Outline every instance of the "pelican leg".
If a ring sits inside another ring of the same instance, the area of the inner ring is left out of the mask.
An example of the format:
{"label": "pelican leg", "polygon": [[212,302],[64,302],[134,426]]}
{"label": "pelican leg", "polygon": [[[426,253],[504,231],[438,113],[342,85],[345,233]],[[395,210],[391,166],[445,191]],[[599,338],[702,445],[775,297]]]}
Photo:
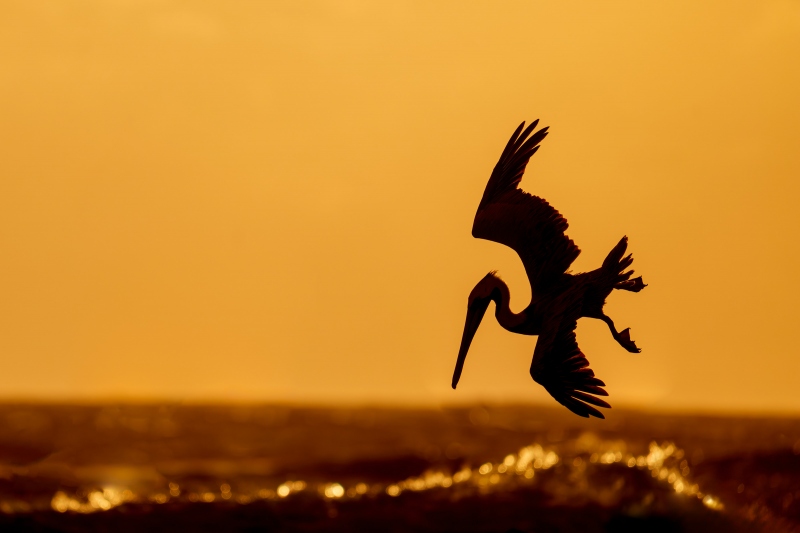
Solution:
{"label": "pelican leg", "polygon": [[641,276],[635,278],[617,283],[613,288],[634,292],[638,292],[648,285],[644,284]]}
{"label": "pelican leg", "polygon": [[641,349],[637,347],[634,341],[630,337],[630,328],[626,328],[621,332],[617,331],[611,318],[604,314],[597,318],[599,318],[605,322],[609,327],[613,337],[623,348],[632,353],[640,353]]}

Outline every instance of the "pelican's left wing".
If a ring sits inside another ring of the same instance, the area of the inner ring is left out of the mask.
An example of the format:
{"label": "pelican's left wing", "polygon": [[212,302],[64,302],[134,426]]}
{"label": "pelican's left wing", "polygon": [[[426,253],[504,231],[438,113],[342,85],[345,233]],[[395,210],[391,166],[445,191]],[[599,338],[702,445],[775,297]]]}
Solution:
{"label": "pelican's left wing", "polygon": [[538,119],[524,129],[524,122],[519,126],[508,142],[488,181],[474,220],[472,232],[474,237],[501,243],[515,250],[520,256],[531,284],[533,299],[538,298],[552,290],[581,251],[565,233],[568,224],[562,215],[543,199],[520,190],[518,186],[531,156],[538,150],[539,144],[547,134],[547,127],[534,132]]}
{"label": "pelican's left wing", "polygon": [[589,362],[578,346],[575,333],[576,320],[569,318],[562,318],[562,315],[547,321],[543,334],[539,336],[535,350],[530,372],[534,380],[541,385],[560,403],[579,416],[605,418],[602,413],[590,405],[606,408],[611,408],[609,404],[593,395],[607,396],[604,382],[596,378],[593,371],[589,368]]}

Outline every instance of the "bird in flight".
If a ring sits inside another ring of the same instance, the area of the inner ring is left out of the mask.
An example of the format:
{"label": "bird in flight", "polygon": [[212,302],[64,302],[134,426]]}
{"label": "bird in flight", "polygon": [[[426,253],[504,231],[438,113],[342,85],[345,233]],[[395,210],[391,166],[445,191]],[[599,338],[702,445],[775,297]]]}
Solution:
{"label": "bird in flight", "polygon": [[630,328],[618,332],[611,318],[603,312],[605,300],[615,288],[638,293],[646,286],[641,277],[631,278],[633,271],[627,269],[633,262],[631,254],[625,256],[627,237],[623,237],[611,251],[598,269],[574,275],[566,271],[581,251],[565,233],[568,225],[563,216],[543,199],[523,191],[518,188],[528,162],[548,133],[547,126],[534,132],[539,120],[526,127],[524,121],[513,133],[490,177],[475,216],[472,232],[474,237],[501,243],[515,250],[521,259],[531,286],[531,303],[520,313],[512,313],[509,306],[509,288],[493,271],[486,275],[469,294],[466,322],[452,381],[454,390],[459,381],[470,345],[490,302],[496,304],[496,317],[502,328],[515,333],[539,336],[530,368],[531,377],[541,385],[560,403],[579,416],[605,418],[596,407],[610,408],[610,404],[597,397],[609,395],[604,389],[605,383],[595,376],[576,341],[575,328],[580,317],[601,319],[608,325],[615,340],[629,352],[637,353],[641,351],[630,337]]}

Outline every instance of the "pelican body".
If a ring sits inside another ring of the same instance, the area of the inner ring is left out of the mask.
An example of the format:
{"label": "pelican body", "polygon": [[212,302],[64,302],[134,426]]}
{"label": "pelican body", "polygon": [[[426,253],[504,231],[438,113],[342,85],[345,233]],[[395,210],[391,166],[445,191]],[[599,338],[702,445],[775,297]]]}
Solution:
{"label": "pelican body", "polygon": [[472,232],[473,236],[507,245],[519,254],[531,286],[531,302],[521,313],[513,313],[509,308],[510,294],[507,285],[492,271],[482,278],[469,295],[466,321],[452,382],[454,390],[461,376],[469,347],[490,303],[495,302],[497,320],[503,328],[514,333],[539,336],[530,369],[531,377],[542,386],[561,404],[579,416],[605,418],[596,407],[610,408],[609,404],[597,396],[607,396],[604,382],[596,378],[576,341],[575,330],[579,317],[602,319],[608,326],[614,339],[629,352],[637,353],[641,351],[630,337],[629,327],[619,333],[611,319],[603,311],[606,299],[614,289],[639,292],[646,286],[641,277],[632,278],[633,270],[626,270],[634,261],[629,253],[626,257],[627,237],[623,237],[610,252],[599,269],[574,275],[566,271],[581,251],[565,233],[567,221],[543,199],[529,194],[518,188],[527,164],[548,132],[546,127],[534,132],[539,120],[526,127],[524,121],[511,137],[491,175],[476,214]]}

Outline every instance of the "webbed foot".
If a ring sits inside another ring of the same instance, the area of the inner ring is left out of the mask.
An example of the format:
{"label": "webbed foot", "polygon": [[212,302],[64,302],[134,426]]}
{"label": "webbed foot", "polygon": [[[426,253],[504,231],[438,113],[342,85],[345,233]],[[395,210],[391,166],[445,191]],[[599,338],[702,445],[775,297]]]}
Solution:
{"label": "webbed foot", "polygon": [[634,341],[630,337],[630,328],[626,328],[618,334],[615,338],[619,344],[631,353],[640,353],[641,349],[637,347]]}
{"label": "webbed foot", "polygon": [[632,292],[638,292],[648,285],[644,284],[641,276],[635,278],[617,283],[614,287],[616,289],[626,290]]}

